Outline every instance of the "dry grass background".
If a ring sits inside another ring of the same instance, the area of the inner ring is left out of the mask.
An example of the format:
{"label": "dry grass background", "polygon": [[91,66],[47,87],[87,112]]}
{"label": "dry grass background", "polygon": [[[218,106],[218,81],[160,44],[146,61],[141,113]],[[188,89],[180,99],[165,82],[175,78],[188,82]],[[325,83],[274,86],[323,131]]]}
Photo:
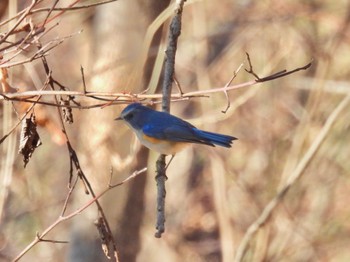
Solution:
{"label": "dry grass background", "polygon": [[[261,76],[304,65],[314,58],[312,67],[308,70],[256,86],[229,92],[231,107],[226,114],[220,113],[227,106],[224,93],[213,94],[209,97],[173,103],[171,111],[203,129],[233,135],[239,138],[232,149],[214,148],[195,145],[178,154],[169,168],[167,186],[166,231],[161,239],[154,238],[155,198],[154,166],[157,155],[153,153],[137,155],[147,159],[148,170],[145,193],[134,188],[132,194],[140,194],[145,203],[140,232],[140,250],[131,242],[118,245],[119,249],[137,252],[137,261],[232,261],[247,229],[257,218],[267,204],[285,183],[321,130],[330,114],[350,91],[349,75],[350,7],[348,1],[188,1],[183,13],[183,30],[179,41],[176,65],[176,76],[185,92],[224,86],[241,63],[246,63],[245,52],[249,52],[255,71]],[[339,115],[320,148],[298,181],[294,184],[268,220],[258,231],[250,243],[243,261],[350,261],[349,191],[350,187],[350,105]],[[102,7],[67,13],[60,17],[59,25],[46,37],[61,37],[83,29],[82,33],[71,38],[53,50],[48,58],[54,77],[73,90],[81,90],[80,65],[84,66],[89,89],[96,91],[121,91],[137,93],[147,87],[139,67],[142,62],[145,32],[152,21],[149,8],[141,3],[130,1],[118,1]],[[4,180],[12,172],[0,230],[0,259],[13,258],[41,231],[52,223],[60,212],[67,190],[69,163],[66,149],[46,126],[39,129],[43,144],[34,154],[27,168],[23,169],[22,161],[16,153],[18,133],[1,146],[2,191],[6,186]],[[71,141],[78,151],[84,169],[97,192],[107,185],[111,164],[115,170],[114,181],[120,181],[134,170],[138,148],[134,135],[123,125],[113,121],[123,107],[111,106],[103,109],[74,110],[75,123],[68,127]],[[84,261],[72,255],[72,244],[40,243],[24,257],[22,261]],[[72,220],[60,225],[50,233],[49,239],[64,240],[74,239],[79,224],[85,222],[88,230],[98,237],[92,224],[97,212],[91,208]],[[26,66],[11,68],[13,86],[35,89],[35,78],[44,83],[45,77],[40,62],[35,61]],[[111,212],[109,219],[117,230],[125,213],[124,205],[126,197],[121,192],[118,196],[111,195],[102,205]],[[1,102],[2,134],[16,122],[15,115]],[[69,209],[74,210],[89,198],[78,188]],[[233,83],[239,83],[252,80],[252,76],[241,70]],[[42,107],[54,125],[58,123],[54,108]],[[14,157],[13,171],[5,168],[5,158]],[[126,185],[114,191],[129,191]],[[160,68],[157,62],[153,68],[155,73]],[[97,169],[94,162],[104,162]],[[157,87],[152,81],[151,92]],[[165,32],[163,37],[163,50],[166,38]],[[19,1],[24,6],[30,1]]]}

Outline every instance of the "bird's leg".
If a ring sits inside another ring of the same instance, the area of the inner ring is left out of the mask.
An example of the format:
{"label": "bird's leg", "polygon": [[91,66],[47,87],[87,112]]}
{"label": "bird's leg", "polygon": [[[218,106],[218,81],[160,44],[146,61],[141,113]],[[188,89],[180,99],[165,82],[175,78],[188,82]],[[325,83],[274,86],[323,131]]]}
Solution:
{"label": "bird's leg", "polygon": [[[167,169],[175,156],[175,154],[170,156],[172,157],[171,158],[164,168],[163,174],[167,180],[167,178],[166,173]],[[162,176],[161,174],[157,174],[156,176],[156,180],[158,176]],[[157,171],[158,169],[158,160],[157,162]]]}
{"label": "bird's leg", "polygon": [[175,154],[170,156],[172,157],[171,158],[167,164],[165,168],[165,172],[166,171],[172,161],[175,156]]}

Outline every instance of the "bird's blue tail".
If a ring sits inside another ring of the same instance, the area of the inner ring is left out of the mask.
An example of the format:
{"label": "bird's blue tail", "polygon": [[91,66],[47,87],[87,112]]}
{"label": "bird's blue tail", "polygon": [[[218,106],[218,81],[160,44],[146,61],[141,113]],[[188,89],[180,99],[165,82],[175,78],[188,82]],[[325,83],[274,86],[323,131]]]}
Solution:
{"label": "bird's blue tail", "polygon": [[218,145],[224,147],[230,148],[234,140],[237,140],[237,138],[227,135],[220,134],[216,133],[209,132],[197,129],[194,130],[196,134],[204,143],[214,146],[214,145]]}

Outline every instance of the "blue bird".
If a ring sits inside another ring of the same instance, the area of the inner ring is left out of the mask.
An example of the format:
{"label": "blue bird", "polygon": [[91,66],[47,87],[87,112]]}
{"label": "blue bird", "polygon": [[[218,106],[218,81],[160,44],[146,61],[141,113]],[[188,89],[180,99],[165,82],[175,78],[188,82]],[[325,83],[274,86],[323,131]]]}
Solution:
{"label": "blue bird", "polygon": [[168,113],[154,110],[139,103],[133,103],[128,105],[115,120],[124,120],[127,125],[133,130],[142,144],[150,149],[155,151],[161,154],[173,156],[187,145],[193,143],[202,144],[212,146],[218,145],[223,147],[230,148],[235,137],[221,134],[204,131],[199,129],[187,122],[179,118]]}

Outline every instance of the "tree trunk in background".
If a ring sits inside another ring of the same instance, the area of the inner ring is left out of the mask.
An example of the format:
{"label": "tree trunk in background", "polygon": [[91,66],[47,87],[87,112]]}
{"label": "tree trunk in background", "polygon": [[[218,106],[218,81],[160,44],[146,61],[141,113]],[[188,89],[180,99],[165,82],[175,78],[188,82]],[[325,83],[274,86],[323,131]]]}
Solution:
{"label": "tree trunk in background", "polygon": [[[92,76],[86,89],[118,92],[122,91],[138,93],[147,87],[155,56],[149,56],[144,71],[143,75],[135,75],[133,70],[137,65],[137,58],[142,46],[144,34],[148,26],[168,5],[170,1],[147,1],[147,3],[131,1],[118,1],[118,2],[101,6],[97,8],[92,20],[92,32],[90,38],[93,54],[90,60],[90,72],[85,68],[85,73]],[[123,159],[130,151],[131,132],[127,134],[129,139],[121,139],[121,130],[126,130],[122,123],[117,123],[113,121],[122,108],[112,106],[103,110],[99,109],[85,111],[80,122],[84,129],[80,131],[80,138],[79,153],[83,168],[95,192],[99,192],[108,186],[109,173],[113,158],[117,155]],[[144,209],[144,192],[147,175],[141,175],[127,184],[113,190],[102,198],[101,203],[111,227],[115,235],[120,261],[135,261],[140,247],[140,230]],[[108,261],[102,251],[98,234],[93,222],[97,216],[97,208],[91,208],[73,225],[69,256],[68,261]],[[114,181],[120,181],[135,170],[147,166],[148,150],[141,148],[132,163],[125,168],[114,165]],[[158,31],[153,40],[153,47],[157,47],[161,38],[161,31]],[[76,196],[78,205],[84,202],[87,198],[81,199],[81,190]],[[142,83],[138,86],[128,86],[130,82]],[[133,81],[133,79],[140,79],[140,81]]]}

